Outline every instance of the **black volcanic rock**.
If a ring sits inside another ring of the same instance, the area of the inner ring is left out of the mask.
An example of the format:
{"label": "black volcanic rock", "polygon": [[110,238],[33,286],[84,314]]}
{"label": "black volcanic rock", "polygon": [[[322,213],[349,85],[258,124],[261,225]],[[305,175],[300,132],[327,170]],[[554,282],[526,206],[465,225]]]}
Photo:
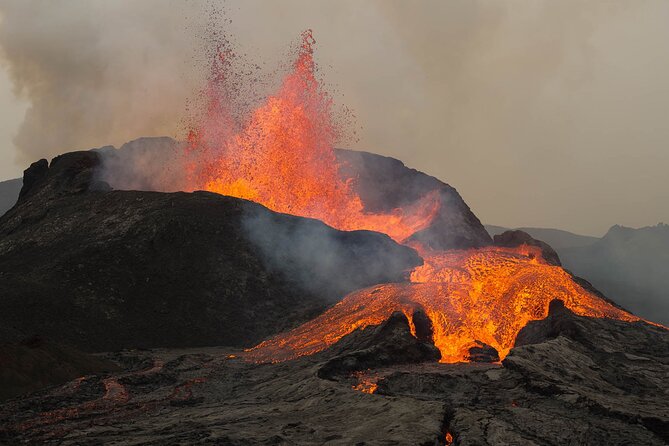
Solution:
{"label": "black volcanic rock", "polygon": [[552,265],[561,266],[561,263],[558,254],[546,243],[540,240],[536,240],[526,232],[519,230],[509,230],[494,236],[493,240],[496,246],[507,247],[516,247],[524,244],[530,246],[535,246],[541,249],[544,260]]}
{"label": "black volcanic rock", "polygon": [[[594,425],[600,424],[601,440],[611,437],[609,444],[660,444],[669,442],[669,393],[666,382],[669,371],[669,331],[642,322],[630,323],[614,320],[579,317],[558,303],[553,302],[550,315],[544,320],[531,322],[519,335],[515,347],[503,362],[506,368],[524,377],[528,391],[555,398],[595,418],[604,419]],[[587,432],[580,429],[578,434],[589,440],[582,443],[594,444],[595,428]],[[627,424],[627,439],[618,437],[613,425]],[[653,434],[644,439],[643,430]],[[593,422],[585,417],[584,422]]]}
{"label": "black volcanic rock", "polygon": [[412,321],[414,325],[415,329],[415,335],[416,339],[422,342],[432,344],[434,343],[433,334],[433,325],[431,320],[424,311],[418,309],[413,312],[412,317]]}
{"label": "black volcanic rock", "polygon": [[315,220],[274,213],[259,205],[247,201],[205,192],[179,193],[112,191],[98,179],[99,152],[72,152],[55,158],[45,173],[42,164],[37,164],[17,205],[0,219],[0,320],[0,335],[14,337],[38,334],[91,352],[133,347],[220,345],[250,346],[264,338],[308,320],[349,291],[376,283],[403,280],[407,271],[422,262],[414,250],[398,245],[385,235],[365,231],[339,232]]}
{"label": "black volcanic rock", "polygon": [[44,158],[34,163],[25,171],[22,189],[17,204],[29,201],[34,204],[41,201],[48,207],[46,202],[61,197],[84,193],[90,190],[109,189],[99,185],[95,180],[95,170],[100,161],[97,153],[90,151],[78,151],[56,156],[49,165]]}
{"label": "black volcanic rock", "polygon": [[23,181],[23,185],[19,193],[19,199],[27,195],[30,190],[35,186],[35,184],[40,182],[46,177],[48,170],[48,161],[45,159],[41,159],[29,165],[29,168],[24,171]]}
{"label": "black volcanic rock", "polygon": [[533,321],[521,329],[516,338],[514,346],[517,347],[544,342],[555,338],[561,335],[576,339],[579,332],[572,312],[566,308],[563,301],[559,300],[554,300],[550,302],[548,315],[545,319],[538,321]]}
{"label": "black volcanic rock", "polygon": [[375,347],[393,348],[388,341],[408,342],[406,318],[399,314],[379,326],[356,331],[319,354],[277,364],[256,364],[243,361],[243,352],[220,348],[124,352],[108,356],[128,367],[120,373],[96,376],[0,404],[0,441],[10,444],[51,442],[65,445],[122,443],[141,438],[144,444],[223,444],[232,446],[278,444],[443,445],[447,433],[460,446],[489,445],[666,445],[668,440],[669,408],[666,380],[669,372],[669,331],[646,324],[578,317],[557,303],[552,304],[549,318],[527,325],[537,336],[524,345],[513,348],[501,365],[474,363],[440,364],[433,361],[398,364],[391,361],[358,363],[354,368],[369,366],[357,376],[378,386],[373,394],[363,393],[349,380],[343,379],[350,367],[324,377],[322,367],[334,359],[366,354]]}
{"label": "black volcanic rock", "polygon": [[467,359],[473,362],[490,363],[498,362],[500,358],[497,350],[493,347],[480,341],[476,341],[477,345],[469,348]]}
{"label": "black volcanic rock", "polygon": [[443,432],[449,432],[457,445],[504,444],[552,445],[575,444],[581,445],[626,444],[662,445],[669,441],[669,392],[665,383],[669,372],[669,331],[642,322],[630,323],[615,320],[580,317],[565,308],[560,301],[553,301],[549,317],[529,323],[518,336],[516,346],[502,362],[502,367],[484,364],[458,364],[406,369],[385,370],[378,384],[379,393],[397,398],[406,397],[444,402]]}
{"label": "black volcanic rock", "polygon": [[[327,351],[324,356],[337,355],[325,363],[318,371],[318,376],[327,379],[335,379],[340,376],[344,376],[354,372],[393,365],[431,361],[438,361],[441,357],[440,351],[430,342],[426,342],[418,339],[412,335],[407,317],[402,312],[395,312],[382,325],[367,327],[362,330],[357,331],[345,337]],[[431,340],[432,333],[423,335]]]}

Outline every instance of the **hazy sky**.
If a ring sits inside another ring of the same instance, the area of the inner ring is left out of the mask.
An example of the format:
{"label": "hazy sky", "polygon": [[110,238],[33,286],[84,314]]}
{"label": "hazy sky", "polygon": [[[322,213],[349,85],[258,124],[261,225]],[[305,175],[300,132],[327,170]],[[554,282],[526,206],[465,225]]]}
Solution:
{"label": "hazy sky", "polygon": [[[519,0],[405,1],[374,0],[302,1],[226,1],[226,15],[216,17],[218,26],[232,37],[237,47],[269,70],[285,58],[288,48],[305,28],[312,28],[317,41],[317,57],[326,81],[334,87],[337,100],[354,111],[361,132],[353,147],[392,156],[454,185],[483,222],[502,225],[555,227],[599,236],[612,224],[643,226],[669,220],[669,2],[664,0],[584,1]],[[16,177],[29,162],[70,150],[120,143],[144,135],[178,136],[185,103],[201,80],[203,66],[197,54],[213,2],[162,0],[64,0],[60,1],[0,0],[2,68],[0,75],[0,179]]]}

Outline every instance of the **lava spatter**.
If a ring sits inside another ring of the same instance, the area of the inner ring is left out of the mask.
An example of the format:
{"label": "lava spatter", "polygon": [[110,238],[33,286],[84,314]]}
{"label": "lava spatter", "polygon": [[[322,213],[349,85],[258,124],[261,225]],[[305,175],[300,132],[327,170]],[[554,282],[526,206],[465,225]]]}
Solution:
{"label": "lava spatter", "polygon": [[315,41],[309,29],[302,34],[302,41],[291,71],[283,80],[277,92],[269,96],[241,123],[236,121],[223,99],[228,98],[233,88],[228,88],[225,79],[231,75],[228,71],[230,65],[224,62],[231,53],[218,51],[216,57],[222,60],[212,66],[217,71],[205,93],[209,98],[202,120],[189,133],[190,148],[204,154],[204,163],[201,158],[192,170],[192,189],[201,189],[254,201],[276,211],[320,219],[331,226],[343,230],[367,229],[385,233],[400,242],[427,226],[440,207],[437,193],[427,195],[410,209],[396,209],[387,214],[369,213],[364,211],[364,204],[355,190],[355,179],[344,180],[339,175],[339,166],[334,153],[334,145],[340,133],[333,116],[331,96],[321,88],[316,75],[316,65],[313,58],[313,46]]}

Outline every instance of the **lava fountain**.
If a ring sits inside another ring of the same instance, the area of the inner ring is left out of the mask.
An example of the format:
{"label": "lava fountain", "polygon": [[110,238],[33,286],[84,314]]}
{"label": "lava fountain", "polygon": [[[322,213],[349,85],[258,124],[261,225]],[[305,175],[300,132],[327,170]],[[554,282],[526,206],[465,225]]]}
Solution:
{"label": "lava fountain", "polygon": [[400,242],[428,225],[440,205],[436,194],[429,194],[409,209],[396,209],[387,214],[370,213],[364,212],[364,204],[354,189],[353,180],[344,181],[339,174],[339,168],[334,152],[334,144],[339,134],[333,118],[332,99],[320,86],[315,74],[312,33],[309,29],[302,34],[302,42],[291,72],[284,79],[276,94],[271,95],[240,124],[235,123],[225,100],[230,94],[224,81],[230,53],[218,51],[214,74],[206,92],[209,98],[204,124],[190,130],[189,140],[192,150],[205,153],[208,161],[191,169],[193,189],[201,189],[255,201],[275,211],[318,219],[338,229],[345,230],[367,229],[384,233]]}
{"label": "lava fountain", "polygon": [[[319,219],[340,230],[368,229],[384,233],[401,243],[407,241],[411,235],[427,227],[440,208],[439,193],[428,194],[411,206],[385,213],[369,213],[355,190],[355,179],[342,180],[334,150],[339,131],[333,121],[332,98],[319,86],[313,55],[314,40],[311,31],[306,31],[290,73],[286,75],[276,93],[269,96],[241,120],[231,110],[231,90],[226,88],[226,71],[229,67],[230,51],[218,51],[209,87],[204,91],[208,98],[205,115],[189,133],[190,150],[201,155],[190,168],[192,189],[203,189],[254,201],[276,211]],[[441,352],[441,362],[467,361],[470,347],[482,342],[495,348],[502,359],[512,347],[517,334],[529,321],[546,318],[550,300],[559,299],[578,315],[634,321],[639,319],[579,286],[565,270],[544,261],[539,248],[524,246],[513,248],[488,247],[468,250],[436,251],[414,244],[425,263],[412,271],[410,282],[385,284],[353,292],[320,316],[291,331],[265,341],[248,352],[249,358],[260,361],[281,361],[321,351],[357,329],[382,323],[395,311],[403,311],[411,322],[415,310],[422,310],[432,321],[434,342]]]}

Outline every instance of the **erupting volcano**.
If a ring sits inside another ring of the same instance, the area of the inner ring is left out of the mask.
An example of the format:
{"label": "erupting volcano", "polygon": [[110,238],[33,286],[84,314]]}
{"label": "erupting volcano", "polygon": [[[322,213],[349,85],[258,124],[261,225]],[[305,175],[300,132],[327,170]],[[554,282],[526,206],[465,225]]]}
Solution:
{"label": "erupting volcano", "polygon": [[344,178],[333,149],[340,132],[333,119],[332,98],[319,84],[313,54],[314,40],[311,31],[306,31],[290,73],[283,80],[279,89],[242,120],[233,113],[228,85],[231,51],[218,51],[210,83],[205,92],[208,99],[204,115],[189,133],[189,149],[200,157],[190,166],[192,189],[202,189],[254,201],[280,212],[319,219],[340,230],[364,229],[381,232],[416,249],[425,262],[410,273],[410,283],[389,283],[351,293],[324,314],[293,330],[266,341],[249,351],[250,359],[265,361],[281,361],[321,351],[357,329],[382,323],[395,311],[405,312],[415,333],[412,315],[420,309],[431,320],[434,344],[440,349],[442,362],[469,361],[469,348],[485,344],[497,350],[502,359],[513,346],[516,335],[530,321],[546,317],[551,299],[560,299],[577,315],[634,321],[639,319],[580,286],[566,271],[545,261],[539,248],[525,245],[515,248],[487,247],[463,250],[436,251],[409,238],[428,227],[442,204],[436,191],[427,194],[412,204],[386,213],[367,212],[363,201],[356,191],[356,178]]}
{"label": "erupting volcano", "polygon": [[[629,313],[599,292],[596,276],[571,274],[568,253],[520,230],[501,230],[492,237],[455,188],[392,157],[338,147],[348,140],[352,115],[337,106],[334,93],[323,84],[312,32],[305,30],[280,70],[267,73],[232,48],[214,9],[205,37],[205,82],[186,110],[184,138],[142,137],[124,144],[71,152],[33,162],[24,173],[14,206],[0,217],[0,444],[120,444],[331,445],[628,444],[669,445],[669,330]],[[604,240],[593,242],[593,248],[628,246]],[[476,177],[491,183],[481,170]],[[74,122],[68,133],[80,130]]]}

